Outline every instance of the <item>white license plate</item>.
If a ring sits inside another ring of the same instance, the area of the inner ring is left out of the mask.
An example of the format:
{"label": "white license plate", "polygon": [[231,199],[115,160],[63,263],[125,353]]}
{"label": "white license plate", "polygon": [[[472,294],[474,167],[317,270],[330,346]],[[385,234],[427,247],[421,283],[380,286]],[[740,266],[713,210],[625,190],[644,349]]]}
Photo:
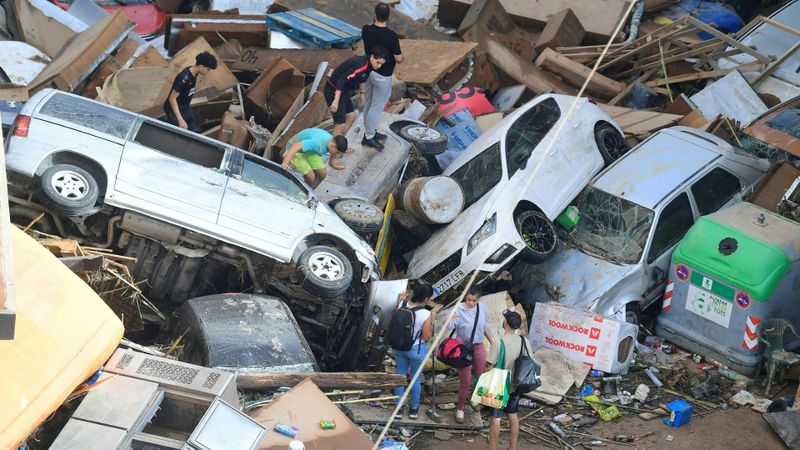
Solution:
{"label": "white license plate", "polygon": [[685,306],[686,309],[704,318],[727,328],[729,327],[730,317],[732,313],[732,303],[709,292],[696,286],[690,285],[688,289],[688,293]]}
{"label": "white license plate", "polygon": [[461,268],[457,268],[449,274],[432,288],[434,288],[434,293],[436,296],[440,295],[454,286],[466,276],[466,274]]}

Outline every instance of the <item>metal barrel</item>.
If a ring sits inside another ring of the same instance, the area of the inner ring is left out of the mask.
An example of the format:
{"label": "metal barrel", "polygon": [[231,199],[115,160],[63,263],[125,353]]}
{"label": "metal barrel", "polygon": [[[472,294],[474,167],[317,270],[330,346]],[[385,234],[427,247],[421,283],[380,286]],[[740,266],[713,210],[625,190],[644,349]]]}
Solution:
{"label": "metal barrel", "polygon": [[464,193],[459,184],[452,178],[445,176],[434,176],[413,179],[401,186],[400,195],[402,207],[421,221],[428,224],[444,224],[453,221],[464,208]]}

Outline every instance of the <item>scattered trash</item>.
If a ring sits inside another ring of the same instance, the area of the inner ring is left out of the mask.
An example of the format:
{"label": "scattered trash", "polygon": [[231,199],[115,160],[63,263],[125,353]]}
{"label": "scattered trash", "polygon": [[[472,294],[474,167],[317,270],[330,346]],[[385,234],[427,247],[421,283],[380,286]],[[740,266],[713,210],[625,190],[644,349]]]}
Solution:
{"label": "scattered trash", "polygon": [[671,435],[667,435],[665,439],[667,440],[665,441],[672,442],[674,439],[675,438]]}
{"label": "scattered trash", "polygon": [[639,384],[634,394],[634,398],[641,403],[645,402],[650,392],[650,388],[644,384]]}
{"label": "scattered trash", "polygon": [[649,368],[644,370],[644,372],[651,381],[657,387],[661,387],[664,385],[663,384],[653,372],[653,368]]}
{"label": "scattered trash", "polygon": [[635,441],[637,436],[633,435],[623,434],[615,434],[613,438],[614,441],[617,442],[631,443]]}
{"label": "scattered trash", "polygon": [[555,423],[551,422],[547,424],[551,430],[560,437],[565,438],[567,437],[566,433]]}
{"label": "scattered trash", "polygon": [[300,430],[293,426],[281,423],[279,423],[274,426],[273,430],[278,433],[288,437],[292,438],[296,437],[297,433]]}

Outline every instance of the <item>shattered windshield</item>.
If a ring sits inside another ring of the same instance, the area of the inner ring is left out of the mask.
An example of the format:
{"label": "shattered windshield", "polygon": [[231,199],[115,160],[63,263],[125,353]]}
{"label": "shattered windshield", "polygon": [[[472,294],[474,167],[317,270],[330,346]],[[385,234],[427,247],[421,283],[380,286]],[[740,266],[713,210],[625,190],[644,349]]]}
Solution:
{"label": "shattered windshield", "polygon": [[616,263],[633,264],[638,262],[641,258],[653,219],[653,211],[621,198],[588,186],[578,199],[577,205],[580,215],[580,219],[571,238],[571,242],[584,252],[596,255]]}
{"label": "shattered windshield", "polygon": [[474,203],[495,186],[502,179],[502,169],[500,151],[500,145],[499,142],[486,149],[454,172],[450,176],[456,180],[461,186],[464,192],[465,200],[464,210]]}

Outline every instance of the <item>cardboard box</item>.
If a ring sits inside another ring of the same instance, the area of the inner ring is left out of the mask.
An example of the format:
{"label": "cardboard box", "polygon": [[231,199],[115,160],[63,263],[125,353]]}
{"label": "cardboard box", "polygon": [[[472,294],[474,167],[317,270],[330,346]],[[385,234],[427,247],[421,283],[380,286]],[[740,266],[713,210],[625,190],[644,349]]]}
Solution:
{"label": "cardboard box", "polygon": [[561,352],[566,359],[582,362],[598,370],[609,373],[626,372],[631,362],[638,329],[634,324],[619,321],[602,317],[590,312],[568,308],[553,302],[549,303],[537,303],[529,331],[531,346],[534,351],[542,346]]}

